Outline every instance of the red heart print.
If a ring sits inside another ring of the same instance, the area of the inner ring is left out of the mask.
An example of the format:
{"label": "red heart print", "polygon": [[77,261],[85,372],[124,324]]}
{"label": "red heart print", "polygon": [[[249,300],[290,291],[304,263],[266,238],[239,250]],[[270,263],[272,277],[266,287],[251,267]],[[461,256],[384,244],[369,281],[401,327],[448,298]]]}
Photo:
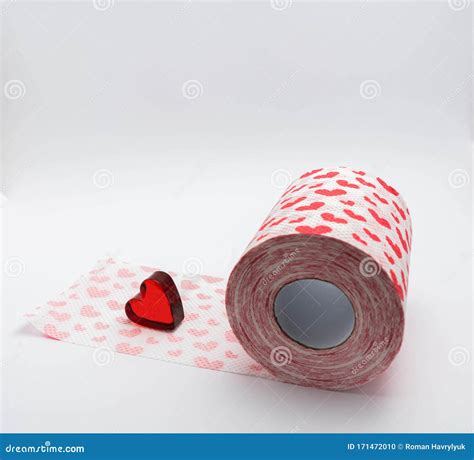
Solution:
{"label": "red heart print", "polygon": [[302,196],[304,197],[299,197],[297,198],[293,201],[289,201],[282,206],[281,205],[281,209],[286,209],[291,207],[297,204],[306,199],[306,196]]}
{"label": "red heart print", "polygon": [[125,311],[129,319],[137,324],[155,329],[164,330],[173,330],[181,323],[184,317],[184,313],[181,300],[177,288],[170,275],[164,272],[155,272],[141,284],[139,293],[133,298],[128,301],[125,307]]}
{"label": "red heart print", "polygon": [[332,189],[334,190],[326,189],[318,189],[320,190],[316,190],[315,193],[318,194],[325,196],[336,196],[345,195],[347,192],[345,190],[341,189]]}
{"label": "red heart print", "polygon": [[324,225],[318,225],[314,227],[306,226],[300,226],[295,229],[297,232],[305,234],[323,234],[328,233],[332,231],[332,228],[329,227]]}
{"label": "red heart print", "polygon": [[323,206],[325,205],[325,203],[320,201],[316,201],[314,202],[313,202],[308,205],[301,206],[297,208],[296,207],[296,211],[302,211],[317,210]]}
{"label": "red heart print", "polygon": [[347,220],[342,218],[337,217],[333,214],[331,213],[322,213],[321,216],[325,221],[336,223],[347,224]]}
{"label": "red heart print", "polygon": [[336,181],[338,185],[345,187],[359,189],[359,186],[356,184],[351,183],[346,180],[342,179]]}
{"label": "red heart print", "polygon": [[339,172],[335,171],[333,171],[323,174],[314,176],[313,179],[319,179],[332,178],[337,176],[338,174],[339,176]]}

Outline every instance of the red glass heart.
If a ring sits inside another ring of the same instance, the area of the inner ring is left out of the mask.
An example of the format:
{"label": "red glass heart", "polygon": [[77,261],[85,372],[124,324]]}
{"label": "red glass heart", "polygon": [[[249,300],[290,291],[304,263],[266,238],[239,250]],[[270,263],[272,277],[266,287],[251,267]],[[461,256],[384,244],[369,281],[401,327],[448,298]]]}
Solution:
{"label": "red glass heart", "polygon": [[125,311],[128,318],[132,321],[140,325],[156,329],[165,330],[170,330],[174,329],[180,324],[184,317],[184,313],[181,300],[175,284],[170,276],[164,272],[155,272],[150,277],[143,281],[140,287],[140,293],[128,301],[125,307]]}

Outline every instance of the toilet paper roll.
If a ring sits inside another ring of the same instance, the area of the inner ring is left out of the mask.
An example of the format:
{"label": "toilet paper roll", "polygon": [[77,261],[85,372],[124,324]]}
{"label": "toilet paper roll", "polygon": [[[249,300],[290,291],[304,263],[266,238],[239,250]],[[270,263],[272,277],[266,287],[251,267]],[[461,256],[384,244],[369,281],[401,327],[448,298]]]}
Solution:
{"label": "toilet paper roll", "polygon": [[246,374],[298,384],[330,389],[346,389],[368,382],[390,365],[402,343],[412,231],[408,209],[397,191],[381,179],[347,168],[320,168],[304,174],[287,189],[262,225],[233,270],[228,281],[218,277],[201,274],[181,274],[168,271],[180,293],[185,316],[180,326],[172,332],[154,330],[132,323],[124,312],[125,303],[136,295],[142,281],[160,268],[132,264],[109,258],[101,261],[67,289],[27,316],[30,322],[48,337],[95,348],[93,358],[99,366],[112,361],[114,352],[168,361],[210,369]]}
{"label": "toilet paper roll", "polygon": [[306,172],[287,189],[260,228],[232,272],[226,289],[226,307],[231,328],[245,351],[280,380],[291,383],[330,389],[345,389],[361,385],[373,379],[390,365],[401,346],[404,327],[404,306],[407,290],[412,232],[409,210],[399,193],[381,178],[368,176],[365,172],[343,168],[321,169]]}

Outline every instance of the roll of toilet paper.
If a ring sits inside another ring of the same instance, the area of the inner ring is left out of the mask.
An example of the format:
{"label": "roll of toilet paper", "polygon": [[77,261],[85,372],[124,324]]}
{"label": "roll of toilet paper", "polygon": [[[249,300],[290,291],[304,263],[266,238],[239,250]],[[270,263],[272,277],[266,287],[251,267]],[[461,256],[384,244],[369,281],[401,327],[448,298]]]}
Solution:
{"label": "roll of toilet paper", "polygon": [[402,342],[404,326],[404,306],[407,292],[412,230],[409,211],[398,191],[379,177],[370,177],[365,172],[346,168],[320,168],[306,173],[289,186],[261,226],[232,272],[226,289],[226,308],[231,328],[245,351],[278,379],[286,382],[329,389],[346,389],[367,383],[387,368],[399,350]]}
{"label": "roll of toilet paper", "polygon": [[125,313],[125,304],[136,295],[143,280],[162,267],[151,267],[118,261],[110,257],[101,261],[68,288],[28,315],[28,320],[46,336],[59,340],[94,347],[93,358],[98,365],[110,362],[115,352],[211,369],[246,374],[327,389],[346,389],[368,382],[390,365],[402,343],[412,232],[409,212],[399,193],[383,180],[349,168],[322,168],[305,173],[286,190],[258,231],[232,272],[229,280],[204,274],[181,274],[168,271],[178,289],[184,312],[184,321],[174,331],[157,331],[132,322]]}

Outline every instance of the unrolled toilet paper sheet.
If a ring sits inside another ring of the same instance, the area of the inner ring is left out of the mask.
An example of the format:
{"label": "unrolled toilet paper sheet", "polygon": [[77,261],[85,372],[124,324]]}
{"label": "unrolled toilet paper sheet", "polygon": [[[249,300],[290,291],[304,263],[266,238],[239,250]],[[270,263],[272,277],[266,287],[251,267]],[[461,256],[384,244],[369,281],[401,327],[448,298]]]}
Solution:
{"label": "unrolled toilet paper sheet", "polygon": [[273,378],[271,374],[247,355],[230,328],[225,307],[225,280],[217,277],[202,275],[188,277],[170,272],[180,292],[185,314],[183,322],[175,332],[158,331],[136,325],[127,318],[124,311],[124,304],[138,292],[141,282],[159,268],[137,266],[110,258],[98,262],[96,266],[66,290],[27,316],[28,320],[48,337],[68,342],[97,348],[96,359],[107,359],[107,352],[116,352],[224,371]]}

